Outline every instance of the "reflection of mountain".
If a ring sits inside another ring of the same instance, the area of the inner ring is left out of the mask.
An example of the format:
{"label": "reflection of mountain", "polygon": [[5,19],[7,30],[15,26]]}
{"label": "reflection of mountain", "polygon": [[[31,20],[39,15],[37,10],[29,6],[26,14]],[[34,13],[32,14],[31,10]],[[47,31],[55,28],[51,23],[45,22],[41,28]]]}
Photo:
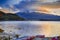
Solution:
{"label": "reflection of mountain", "polygon": [[27,12],[29,13],[26,13],[22,12],[24,13],[19,12],[18,14],[17,12],[17,15],[22,17],[26,19],[27,20],[37,20],[48,21],[60,21],[60,16],[53,15],[41,13],[32,12],[32,13]]}
{"label": "reflection of mountain", "polygon": [[5,13],[1,11],[0,12],[0,21],[11,21],[16,20],[14,21],[20,20],[24,20],[24,19],[20,17],[15,14],[9,13]]}

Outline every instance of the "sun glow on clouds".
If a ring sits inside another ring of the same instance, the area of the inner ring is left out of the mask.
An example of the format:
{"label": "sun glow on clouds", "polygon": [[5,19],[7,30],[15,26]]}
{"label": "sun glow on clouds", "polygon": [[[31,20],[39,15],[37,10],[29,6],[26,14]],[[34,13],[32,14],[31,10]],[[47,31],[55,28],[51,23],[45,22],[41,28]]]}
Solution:
{"label": "sun glow on clouds", "polygon": [[39,6],[36,6],[31,8],[36,10],[36,12],[48,13],[50,10],[47,8]]}
{"label": "sun glow on clouds", "polygon": [[[57,16],[60,16],[60,4],[57,2],[56,1],[58,1],[58,0],[37,0],[38,2],[35,3],[34,5],[31,6],[28,6],[28,9],[29,9],[36,12],[39,12],[39,13],[52,14],[52,15],[57,15]],[[49,2],[51,2],[50,4]],[[42,2],[41,1],[42,1]],[[41,3],[40,3],[41,2]],[[29,7],[30,7],[30,8]]]}
{"label": "sun glow on clouds", "polygon": [[39,10],[41,11],[42,9],[42,13],[49,14],[56,15],[60,16],[60,8],[51,8],[43,7]]}
{"label": "sun glow on clouds", "polygon": [[58,0],[38,0],[36,1],[40,1],[44,3],[49,2],[56,2]]}
{"label": "sun glow on clouds", "polygon": [[[36,2],[32,4],[26,5],[26,8],[24,10],[29,9],[30,10],[30,9],[36,12],[40,12],[41,13],[41,12],[46,14],[59,15],[60,16],[60,12],[59,11],[60,11],[60,6],[59,6],[59,3],[52,3],[58,1],[58,0],[35,0]],[[16,4],[19,4],[21,1],[32,1],[32,0],[10,0],[6,4],[11,5],[12,6]],[[16,13],[22,10],[21,9],[23,9],[24,7],[20,9],[18,8],[18,10],[17,11],[13,11],[13,9],[14,7],[11,8],[11,10],[7,11],[6,10],[4,12]],[[45,3],[47,3],[45,4]],[[41,2],[41,3],[40,2]],[[49,2],[50,2],[50,3]],[[40,4],[39,3],[40,3]],[[44,3],[44,4],[43,4]],[[20,5],[19,5],[20,6]],[[29,7],[30,7],[30,8]],[[12,10],[12,11],[11,10]]]}
{"label": "sun glow on clouds", "polygon": [[[60,8],[53,8],[50,6],[51,7],[47,6],[42,6],[44,5],[40,6],[35,6],[37,5],[33,6],[29,9],[36,11],[34,12],[37,12],[47,14],[57,15],[60,16]],[[55,7],[55,6],[54,5],[54,7]]]}

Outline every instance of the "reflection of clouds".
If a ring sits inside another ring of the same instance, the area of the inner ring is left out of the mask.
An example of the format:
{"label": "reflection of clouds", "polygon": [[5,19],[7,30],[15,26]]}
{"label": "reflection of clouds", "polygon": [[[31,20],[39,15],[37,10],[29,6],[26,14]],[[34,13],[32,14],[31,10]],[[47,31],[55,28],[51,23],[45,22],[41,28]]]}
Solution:
{"label": "reflection of clouds", "polygon": [[[3,29],[5,30],[6,33],[15,33],[15,34],[21,34],[21,35],[37,35],[37,34],[40,34],[41,31],[43,30],[41,29],[42,27],[41,26],[38,26],[38,24],[36,25],[33,22],[23,22],[23,23],[22,22],[15,22],[15,23],[14,22],[11,22],[9,23],[7,22],[5,23],[3,22],[4,25],[4,28]],[[18,29],[21,28],[21,30]],[[37,32],[38,30],[39,32]],[[38,23],[38,22],[37,23]],[[40,31],[39,30],[40,30]]]}
{"label": "reflection of clouds", "polygon": [[39,35],[52,36],[56,36],[60,34],[59,29],[60,31],[60,22],[43,22],[39,21],[41,22],[37,21],[31,21],[33,22],[29,21],[22,21],[18,22],[20,21],[14,22],[16,21],[12,22],[11,21],[9,22],[0,22],[0,24],[2,24],[0,27],[1,29],[1,26],[3,30],[4,29],[6,33],[19,34],[22,36],[24,36],[31,35],[29,36],[34,35]]}

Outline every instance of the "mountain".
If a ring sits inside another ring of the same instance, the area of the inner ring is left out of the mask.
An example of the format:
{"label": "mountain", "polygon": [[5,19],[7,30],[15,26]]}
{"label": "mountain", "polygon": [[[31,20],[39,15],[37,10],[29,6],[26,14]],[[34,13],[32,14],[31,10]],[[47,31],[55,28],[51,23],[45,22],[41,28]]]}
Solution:
{"label": "mountain", "polygon": [[9,13],[5,13],[1,11],[0,12],[0,21],[18,21],[23,20],[25,19],[18,16],[15,14]]}
{"label": "mountain", "polygon": [[48,14],[40,13],[34,12],[28,13],[30,12],[19,12],[15,14],[9,13],[5,13],[1,11],[0,12],[0,21],[21,21],[26,20],[24,21],[28,20],[32,21],[30,20],[37,21],[60,21],[60,16]]}
{"label": "mountain", "polygon": [[40,13],[34,12],[28,13],[30,12],[24,13],[26,12],[20,12],[15,14],[27,20],[34,20],[47,21],[60,21],[60,16],[48,14]]}

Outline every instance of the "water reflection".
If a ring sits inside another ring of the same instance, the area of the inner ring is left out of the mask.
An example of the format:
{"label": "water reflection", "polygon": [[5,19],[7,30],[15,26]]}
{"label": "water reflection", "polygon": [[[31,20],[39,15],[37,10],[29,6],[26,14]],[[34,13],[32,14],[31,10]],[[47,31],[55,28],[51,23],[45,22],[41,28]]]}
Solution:
{"label": "water reflection", "polygon": [[[3,22],[0,22],[0,28],[4,30],[5,33],[10,34],[17,34],[22,36],[26,36],[39,35],[52,36],[56,36],[60,34],[59,29],[60,31],[60,22],[50,22],[46,21],[48,22],[40,21],[7,21]],[[57,26],[57,27],[56,28],[56,26]],[[54,32],[54,30],[55,30],[55,31]]]}

